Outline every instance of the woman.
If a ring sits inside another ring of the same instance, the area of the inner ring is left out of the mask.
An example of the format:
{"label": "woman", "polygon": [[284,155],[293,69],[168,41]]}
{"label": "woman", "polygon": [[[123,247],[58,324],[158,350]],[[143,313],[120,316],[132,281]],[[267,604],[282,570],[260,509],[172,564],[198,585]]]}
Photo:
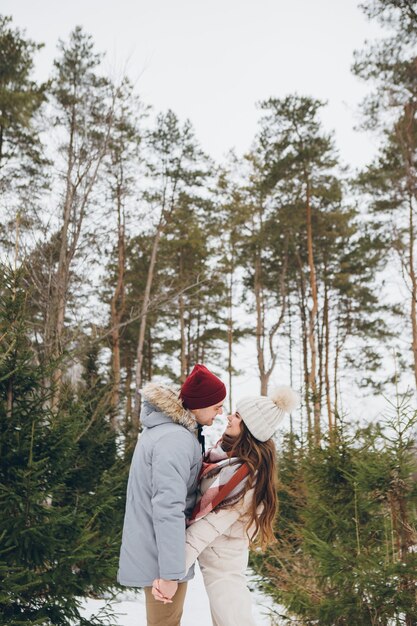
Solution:
{"label": "woman", "polygon": [[[247,587],[245,573],[248,563],[249,545],[255,541],[263,548],[274,541],[273,525],[277,509],[276,488],[276,450],[272,438],[283,418],[285,412],[291,412],[298,403],[298,395],[289,387],[282,387],[269,397],[264,396],[245,398],[238,402],[236,412],[228,417],[228,424],[220,442],[206,454],[200,478],[200,489],[201,497],[190,519],[186,535],[186,566],[190,567],[198,558],[210,604],[213,626],[255,626],[251,611],[251,597]],[[158,581],[154,582],[153,594],[157,599],[165,600],[158,591]]]}

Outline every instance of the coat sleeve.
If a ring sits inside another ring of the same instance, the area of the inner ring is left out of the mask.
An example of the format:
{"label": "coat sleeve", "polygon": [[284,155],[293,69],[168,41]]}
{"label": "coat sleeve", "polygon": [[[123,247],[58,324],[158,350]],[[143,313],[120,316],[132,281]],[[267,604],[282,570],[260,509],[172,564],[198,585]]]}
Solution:
{"label": "coat sleeve", "polygon": [[159,577],[168,580],[181,580],[188,571],[185,566],[185,512],[187,493],[187,486],[193,461],[193,455],[187,444],[187,433],[172,433],[164,436],[156,447],[152,459],[152,511],[155,535],[158,553]]}
{"label": "coat sleeve", "polygon": [[188,570],[205,548],[215,541],[215,539],[224,533],[239,519],[245,515],[249,508],[253,497],[253,488],[247,492],[243,498],[233,506],[223,509],[221,508],[210,512],[204,517],[190,525],[186,531],[186,546],[185,550],[186,558],[186,569]]}

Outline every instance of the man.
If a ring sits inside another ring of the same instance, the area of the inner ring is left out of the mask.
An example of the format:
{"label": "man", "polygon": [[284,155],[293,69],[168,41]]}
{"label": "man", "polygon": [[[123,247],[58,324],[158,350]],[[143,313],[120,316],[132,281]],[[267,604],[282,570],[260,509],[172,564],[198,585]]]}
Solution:
{"label": "man", "polygon": [[[182,386],[180,392],[162,384],[148,383],[142,391],[143,403],[141,419],[144,429],[138,440],[132,460],[127,489],[126,507],[120,556],[118,578],[119,584],[145,588],[147,619],[148,626],[179,626],[182,614],[187,582],[195,575],[192,567],[188,573],[185,569],[185,519],[193,509],[198,478],[202,462],[202,451],[197,436],[203,426],[212,424],[216,415],[222,414],[222,405],[226,395],[225,385],[203,365],[197,364]],[[152,596],[152,584],[155,579],[159,579],[159,590],[163,596],[172,600],[168,603],[161,603]]]}

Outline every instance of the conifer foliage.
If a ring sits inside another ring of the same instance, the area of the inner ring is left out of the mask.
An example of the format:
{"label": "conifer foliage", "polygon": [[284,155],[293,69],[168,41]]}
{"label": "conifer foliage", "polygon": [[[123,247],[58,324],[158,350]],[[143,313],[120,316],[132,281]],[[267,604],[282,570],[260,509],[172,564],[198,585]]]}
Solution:
{"label": "conifer foliage", "polygon": [[51,387],[44,382],[50,379],[52,364],[46,369],[39,361],[32,344],[31,326],[26,307],[27,294],[23,286],[23,270],[16,273],[3,267],[1,279],[0,331],[1,341],[0,364],[0,535],[0,611],[2,623],[17,626],[21,624],[70,624],[72,620],[80,624],[104,623],[83,620],[78,611],[79,598],[92,590],[96,593],[113,584],[115,576],[115,555],[118,549],[118,535],[121,523],[123,472],[116,472],[115,445],[114,435],[102,417],[92,419],[92,413],[99,411],[100,394],[94,372],[87,369],[89,379],[86,393],[77,400],[62,402],[58,412],[51,411]]}
{"label": "conifer foliage", "polygon": [[255,567],[264,577],[265,589],[287,608],[287,620],[301,618],[304,624],[357,626],[403,624],[411,626],[417,621],[416,591],[417,552],[417,489],[415,479],[417,468],[414,436],[417,418],[406,399],[398,399],[397,405],[392,407],[392,415],[382,424],[358,429],[352,434],[342,424],[332,441],[311,449],[296,437],[287,437],[279,454],[280,479],[279,492],[280,509],[276,527],[277,544],[264,557],[254,556]]}

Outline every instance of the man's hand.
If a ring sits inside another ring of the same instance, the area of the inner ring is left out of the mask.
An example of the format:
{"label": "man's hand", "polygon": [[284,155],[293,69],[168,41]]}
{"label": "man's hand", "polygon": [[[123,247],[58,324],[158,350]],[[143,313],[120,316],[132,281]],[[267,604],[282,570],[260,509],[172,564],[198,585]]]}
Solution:
{"label": "man's hand", "polygon": [[154,598],[160,601],[164,602],[164,604],[172,602],[172,598],[176,592],[178,587],[178,583],[176,581],[160,579],[154,579],[152,589],[152,594]]}

